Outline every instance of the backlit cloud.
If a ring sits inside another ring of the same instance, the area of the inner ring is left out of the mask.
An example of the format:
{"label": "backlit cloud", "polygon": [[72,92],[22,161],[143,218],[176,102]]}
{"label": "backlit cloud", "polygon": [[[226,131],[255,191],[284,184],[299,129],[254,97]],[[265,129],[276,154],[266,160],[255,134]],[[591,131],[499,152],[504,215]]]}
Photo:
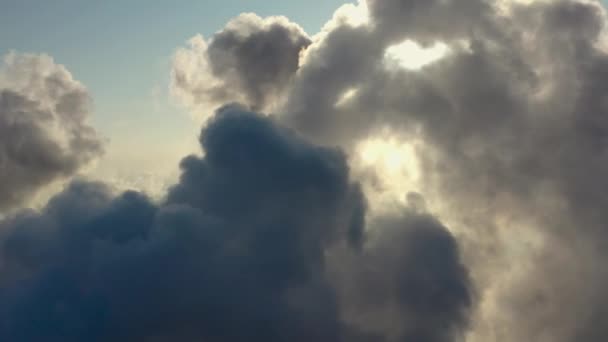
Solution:
{"label": "backlit cloud", "polygon": [[102,151],[101,142],[96,132],[88,123],[91,109],[90,97],[86,88],[72,77],[69,71],[62,66],[55,63],[50,56],[10,53],[4,57],[0,70],[0,176],[2,183],[0,190],[0,212],[20,206],[40,190],[54,181],[64,179],[75,174],[81,168],[100,155]]}

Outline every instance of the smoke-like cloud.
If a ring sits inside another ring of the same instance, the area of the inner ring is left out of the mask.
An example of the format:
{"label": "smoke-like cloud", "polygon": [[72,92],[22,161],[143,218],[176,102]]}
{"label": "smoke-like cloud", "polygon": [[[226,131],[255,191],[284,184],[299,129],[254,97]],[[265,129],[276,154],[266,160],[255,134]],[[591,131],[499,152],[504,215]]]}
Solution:
{"label": "smoke-like cloud", "polygon": [[360,330],[372,336],[378,336],[376,340],[397,341],[422,341],[445,342],[461,340],[469,324],[469,317],[475,298],[471,288],[468,270],[461,262],[457,242],[447,229],[434,217],[414,206],[401,208],[397,214],[384,216],[370,222],[366,242],[360,254],[337,254],[331,265],[335,267],[334,274],[344,319]]}
{"label": "smoke-like cloud", "polygon": [[[200,140],[206,156],[185,158],[181,165],[182,177],[158,205],[140,193],[128,192],[116,196],[103,184],[78,181],[52,199],[41,212],[24,212],[4,220],[0,226],[0,339],[10,341],[337,341],[390,341],[397,340],[450,341],[463,332],[468,320],[465,314],[471,304],[471,285],[456,244],[449,231],[431,215],[404,208],[401,215],[365,227],[365,201],[357,184],[352,182],[344,154],[338,150],[312,145],[273,119],[250,113],[235,105],[222,108],[204,129]],[[395,308],[400,315],[390,318],[410,326],[404,330],[378,330],[376,325],[359,323],[351,311],[368,316],[383,308]],[[352,260],[338,278],[334,255],[340,254]],[[361,305],[350,305],[348,316],[341,299],[356,293]]]}
{"label": "smoke-like cloud", "polygon": [[54,181],[70,177],[102,152],[101,143],[95,131],[87,122],[90,112],[90,97],[85,87],[77,81],[72,76],[63,66],[56,64],[50,56],[9,53],[4,59],[0,69],[0,178],[2,182],[0,189],[0,212],[20,206],[39,190]]}
{"label": "smoke-like cloud", "polygon": [[[301,55],[296,72],[282,95],[267,102],[277,102],[280,121],[318,142],[340,146],[352,156],[359,142],[381,133],[403,141],[423,142],[416,156],[421,167],[419,187],[455,233],[479,293],[479,301],[471,314],[472,324],[466,338],[470,341],[602,341],[608,338],[605,321],[608,279],[603,270],[608,256],[602,242],[606,240],[607,170],[606,74],[608,63],[606,44],[606,13],[599,1],[575,0],[532,1],[448,0],[369,0],[341,8]],[[439,42],[448,48],[443,56],[417,70],[408,70],[386,61],[386,52],[394,45],[409,41],[428,48]],[[465,300],[452,312],[460,313]],[[440,333],[426,340],[441,340]]]}
{"label": "smoke-like cloud", "polygon": [[[181,177],[158,204],[137,191],[115,194],[104,184],[75,181],[39,211],[15,213],[0,222],[0,341],[255,341],[486,342],[537,341],[542,342],[605,341],[608,274],[604,271],[608,194],[608,122],[606,12],[597,0],[516,1],[512,0],[369,0],[341,7],[317,35],[310,37],[298,26],[281,17],[264,18],[244,13],[208,40],[198,36],[175,54],[171,85],[174,96],[196,112],[221,107],[203,129],[200,139],[203,156],[188,156],[181,162]],[[0,208],[11,208],[51,181],[69,176],[99,153],[99,141],[86,123],[88,100],[86,90],[46,56],[9,55],[0,74],[0,175],[8,180],[0,191]],[[404,161],[416,166],[416,193],[400,194],[398,202],[379,208],[374,199],[400,181],[377,165],[361,166],[358,148],[366,141],[387,137],[409,147],[406,158],[390,158],[395,171]],[[442,55],[412,71],[389,59],[415,57],[415,51],[390,49],[403,43],[427,49],[441,43]]]}
{"label": "smoke-like cloud", "polygon": [[286,89],[290,83],[298,67],[300,53],[310,44],[310,40],[302,28],[283,17],[271,17],[263,19],[251,13],[241,15],[230,21],[224,29],[214,34],[208,41],[201,36],[196,36],[189,41],[189,47],[180,49],[176,52],[173,65],[171,91],[178,100],[193,109],[207,113],[212,109],[225,103],[238,101],[254,110],[268,110],[276,107]]}

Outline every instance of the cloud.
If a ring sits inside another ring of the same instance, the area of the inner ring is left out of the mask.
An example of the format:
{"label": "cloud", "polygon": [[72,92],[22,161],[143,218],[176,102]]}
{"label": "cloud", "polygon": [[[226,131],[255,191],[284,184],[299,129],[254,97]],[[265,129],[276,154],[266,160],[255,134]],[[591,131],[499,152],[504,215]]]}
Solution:
{"label": "cloud", "polygon": [[[605,315],[607,278],[603,269],[608,256],[604,250],[607,197],[606,124],[605,76],[608,62],[605,46],[606,13],[598,1],[568,0],[542,1],[460,1],[372,0],[342,8],[305,49],[293,78],[279,98],[266,92],[281,105],[275,111],[279,121],[318,143],[342,147],[351,160],[356,160],[357,145],[381,135],[406,144],[415,140],[419,179],[417,186],[454,233],[480,296],[471,313],[468,341],[604,341],[608,333],[601,323]],[[408,42],[426,48],[445,46],[448,52],[416,69],[386,62],[387,51]],[[455,312],[467,306],[464,300]],[[391,184],[392,180],[382,178],[382,183]]]}
{"label": "cloud", "polygon": [[[606,172],[603,116],[606,111],[602,78],[607,60],[606,55],[596,44],[605,25],[603,10],[595,3],[557,1],[551,2],[513,5],[509,17],[499,13],[472,11],[468,26],[480,17],[490,19],[491,23],[461,31],[458,11],[449,19],[459,21],[444,30],[422,22],[411,30],[377,14],[373,31],[392,42],[398,38],[423,42],[433,39],[452,44],[452,53],[419,72],[378,67],[381,63],[376,56],[370,63],[350,67],[363,72],[355,80],[343,80],[341,71],[334,77],[325,70],[322,77],[341,81],[328,93],[309,81],[313,76],[302,77],[305,85],[295,85],[301,111],[286,111],[307,118],[306,108],[313,106],[324,120],[306,120],[313,125],[300,126],[312,134],[348,146],[383,126],[406,139],[413,135],[426,142],[428,162],[422,171],[427,183],[454,222],[461,221],[467,236],[474,241],[469,248],[470,261],[485,287],[488,312],[479,315],[490,322],[472,334],[481,340],[598,341],[605,339],[607,333],[598,322],[604,313],[606,279],[601,270],[607,256],[596,243],[605,239],[604,190],[606,183],[601,175]],[[332,106],[336,95],[352,87],[359,89],[349,105]],[[400,1],[394,4],[411,10],[414,17],[418,5],[424,13],[434,10],[431,4]],[[504,276],[496,266],[506,259],[516,264]],[[540,236],[540,246],[526,247],[528,235]],[[387,14],[398,12],[389,2],[381,2]],[[316,64],[300,70],[320,74],[322,69]],[[319,95],[302,97],[300,89],[313,89]],[[432,23],[445,23],[438,14],[430,17]],[[349,41],[347,51],[365,43]],[[512,234],[495,231],[511,227]],[[319,98],[329,93],[329,98],[319,102]],[[490,255],[480,249],[495,249]],[[523,320],[517,312],[528,312]],[[569,271],[559,271],[567,263]],[[329,130],[325,122],[334,123]],[[481,1],[478,8],[487,8]]]}
{"label": "cloud", "polygon": [[[440,222],[417,205],[403,209],[399,216],[382,218],[365,227],[365,200],[358,185],[351,179],[344,154],[336,149],[313,145],[272,118],[252,113],[235,104],[221,108],[202,131],[200,142],[206,156],[185,158],[181,163],[182,175],[161,203],[153,203],[144,195],[133,191],[115,195],[104,184],[76,180],[39,212],[22,212],[0,221],[0,339],[14,341],[227,341],[393,341],[393,332],[400,340],[451,341],[468,325],[466,313],[472,303],[472,288],[454,238]],[[371,317],[395,307],[398,314],[389,319],[403,323],[407,329],[378,329],[374,322],[358,321],[357,316]],[[353,285],[357,300],[344,303]],[[348,262],[337,265],[335,255],[346,255]],[[419,195],[412,195],[413,203],[422,203]],[[335,277],[338,269],[346,276]]]}
{"label": "cloud", "polygon": [[245,13],[231,20],[224,29],[216,33],[208,40],[199,35],[192,38],[189,42],[189,47],[179,49],[175,54],[171,76],[171,92],[177,100],[189,107],[206,113],[225,103],[239,101],[254,110],[268,110],[276,106],[286,88],[297,70],[301,51],[310,44],[310,40],[301,27],[284,17],[269,17],[263,19],[253,13]]}
{"label": "cloud", "polygon": [[417,194],[409,194],[413,202],[407,207],[403,207],[395,214],[382,216],[370,222],[366,242],[360,254],[340,255],[334,265],[340,300],[346,320],[371,335],[382,336],[388,341],[459,341],[469,325],[469,315],[475,300],[467,268],[462,263],[457,242],[446,227],[435,217],[425,212],[422,198]]}
{"label": "cloud", "polygon": [[72,76],[63,66],[56,64],[50,56],[8,53],[0,67],[0,176],[3,184],[0,190],[0,211],[12,209],[23,204],[38,191],[54,181],[64,179],[75,174],[81,168],[100,155],[102,151],[101,142],[96,132],[87,122],[90,112],[90,97],[85,87],[77,81]]}
{"label": "cloud", "polygon": [[[311,37],[285,18],[242,14],[208,40],[197,36],[175,54],[171,90],[179,101],[198,112],[220,107],[208,120],[199,138],[203,155],[186,157],[181,163],[181,177],[158,202],[137,191],[115,194],[105,184],[75,181],[40,211],[19,212],[0,220],[0,338],[11,341],[246,341],[498,341],[604,341],[608,278],[605,271],[608,192],[606,76],[608,69],[605,11],[597,1],[370,0],[341,7],[320,32]],[[6,152],[1,166],[12,176],[4,207],[18,203],[49,182],[69,176],[100,152],[98,140],[86,123],[87,91],[47,57],[10,54],[0,77],[1,127],[12,125],[0,138]],[[439,45],[444,51],[425,60],[405,45],[428,51]],[[30,169],[4,168],[5,159],[16,165],[36,165]],[[400,64],[389,59],[398,49]]]}

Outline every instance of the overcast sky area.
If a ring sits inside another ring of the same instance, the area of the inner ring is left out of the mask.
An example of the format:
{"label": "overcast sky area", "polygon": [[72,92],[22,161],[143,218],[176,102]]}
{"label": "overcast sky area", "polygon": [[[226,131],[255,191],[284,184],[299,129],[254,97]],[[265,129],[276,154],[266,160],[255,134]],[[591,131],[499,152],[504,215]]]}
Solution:
{"label": "overcast sky area", "polygon": [[0,342],[35,342],[606,342],[608,333],[608,11],[600,0],[444,0],[264,1],[260,0],[194,1],[131,0],[83,1],[0,0]]}

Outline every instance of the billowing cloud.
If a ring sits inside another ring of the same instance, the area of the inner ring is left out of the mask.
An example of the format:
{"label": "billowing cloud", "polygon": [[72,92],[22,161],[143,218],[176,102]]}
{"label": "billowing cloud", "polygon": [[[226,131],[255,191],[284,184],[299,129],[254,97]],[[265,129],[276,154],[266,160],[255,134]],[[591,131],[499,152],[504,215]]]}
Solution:
{"label": "billowing cloud", "polygon": [[4,59],[0,69],[0,176],[2,183],[0,190],[0,212],[20,206],[39,190],[50,183],[71,176],[101,153],[101,143],[95,131],[87,122],[90,112],[90,97],[85,87],[77,81],[72,76],[63,66],[56,64],[50,56],[9,53]]}
{"label": "billowing cloud", "polygon": [[[416,162],[420,167],[417,186],[455,234],[480,297],[470,315],[472,322],[466,338],[470,341],[604,341],[608,336],[605,323],[608,278],[603,270],[608,256],[602,244],[608,237],[605,232],[608,183],[604,176],[607,171],[606,75],[608,60],[606,49],[606,13],[599,1],[573,0],[536,1],[442,0],[370,0],[342,8],[303,52],[293,78],[280,97],[273,97],[280,105],[276,110],[280,121],[316,142],[342,147],[351,158],[363,141],[384,135],[407,144],[416,140]],[[422,48],[442,47],[443,53],[416,69],[387,62],[387,54],[401,53],[404,61],[410,52],[394,48],[412,44]],[[466,307],[464,299],[452,313]],[[425,338],[441,341],[440,334]],[[392,179],[379,179],[389,187]]]}
{"label": "billowing cloud", "polygon": [[[271,118],[250,113],[235,105],[222,108],[204,129],[200,140],[206,156],[185,158],[181,164],[182,176],[161,203],[152,203],[145,195],[131,191],[115,196],[104,184],[77,181],[52,199],[40,212],[23,212],[0,222],[0,339],[10,341],[253,341],[387,341],[400,340],[451,341],[467,326],[466,312],[472,304],[471,285],[454,239],[440,222],[428,214],[405,208],[400,215],[365,226],[365,200],[357,184],[352,182],[344,154],[340,150],[312,145]],[[406,330],[384,330],[355,318],[380,312],[395,308],[400,315],[390,318],[408,326]],[[340,254],[352,261],[346,269],[335,268],[335,256]],[[361,302],[348,306],[341,300],[351,294],[352,285]]]}
{"label": "billowing cloud", "polygon": [[240,102],[255,110],[268,110],[276,107],[284,91],[291,81],[298,67],[300,53],[310,44],[310,40],[302,28],[283,17],[271,17],[263,19],[251,13],[241,15],[230,21],[224,29],[216,33],[207,41],[200,35],[192,38],[189,42],[189,47],[180,49],[175,54],[172,72],[171,93],[181,102],[192,109],[207,113],[216,107],[228,102]]}
{"label": "billowing cloud", "polygon": [[372,336],[383,336],[378,340],[395,341],[424,341],[445,342],[461,340],[469,324],[469,317],[475,298],[471,288],[468,270],[461,262],[457,242],[445,226],[434,217],[425,212],[422,208],[411,202],[410,207],[401,208],[397,214],[384,216],[370,222],[365,246],[360,254],[337,258],[335,271],[344,318],[354,326]]}

